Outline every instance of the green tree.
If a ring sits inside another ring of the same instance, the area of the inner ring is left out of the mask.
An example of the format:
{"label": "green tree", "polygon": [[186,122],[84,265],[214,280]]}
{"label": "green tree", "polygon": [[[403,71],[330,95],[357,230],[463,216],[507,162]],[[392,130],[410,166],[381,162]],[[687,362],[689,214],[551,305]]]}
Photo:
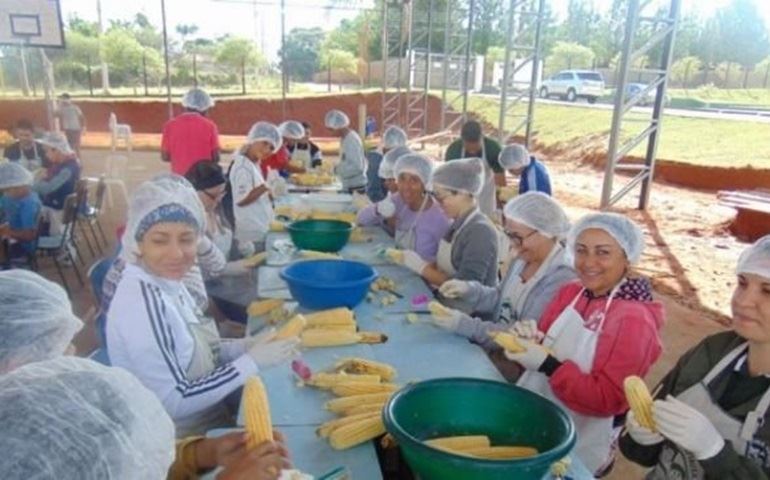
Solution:
{"label": "green tree", "polygon": [[767,29],[753,0],[733,0],[727,6],[717,11],[716,17],[720,33],[720,43],[719,56],[725,61],[740,64],[744,71],[743,87],[746,88],[749,74],[754,68],[770,51],[770,43]]}
{"label": "green tree", "polygon": [[592,0],[569,0],[567,8],[567,15],[564,22],[561,26],[561,38],[567,41],[577,43],[585,46],[589,46],[599,33],[598,28],[601,17],[598,13]]}
{"label": "green tree", "polygon": [[215,61],[222,66],[234,71],[240,71],[241,67],[250,68],[261,68],[265,67],[267,63],[252,41],[246,38],[235,36],[227,36],[222,39],[217,48],[215,57]]}
{"label": "green tree", "polygon": [[287,63],[287,69],[292,76],[303,81],[311,81],[313,74],[319,69],[319,51],[324,39],[324,31],[320,28],[293,28],[286,37],[285,52],[279,50],[279,55],[284,56]]}
{"label": "green tree", "polygon": [[142,60],[144,48],[129,29],[112,27],[104,36],[102,46],[104,52],[105,60],[110,66],[111,78],[113,78],[118,82],[135,82],[139,77],[142,66]]}
{"label": "green tree", "polygon": [[320,60],[320,66],[325,69],[329,69],[335,71],[353,74],[357,74],[357,59],[353,54],[347,51],[333,48],[325,48],[321,51]]}
{"label": "green tree", "polygon": [[71,84],[75,83],[84,84],[88,84],[88,69],[89,65],[95,65],[99,63],[99,41],[96,37],[84,35],[80,30],[70,30],[67,34],[67,48],[64,50],[49,50],[47,53],[54,64],[54,69],[56,77],[58,81],[66,81]]}
{"label": "green tree", "polygon": [[702,62],[697,56],[688,56],[678,60],[672,64],[671,71],[672,80],[680,84],[686,89],[688,88],[690,77],[696,72],[702,68]]}
{"label": "green tree", "polygon": [[588,47],[576,43],[568,42],[557,42],[553,48],[550,55],[546,58],[549,71],[554,72],[565,69],[586,68],[591,68],[595,56],[594,52]]}
{"label": "green tree", "polygon": [[[503,0],[476,0],[476,16],[474,20],[474,25],[473,48],[474,52],[481,55],[485,55],[490,47],[496,45],[503,45],[505,40],[504,35],[506,28],[507,15],[505,13]],[[505,2],[506,8],[509,2]]]}

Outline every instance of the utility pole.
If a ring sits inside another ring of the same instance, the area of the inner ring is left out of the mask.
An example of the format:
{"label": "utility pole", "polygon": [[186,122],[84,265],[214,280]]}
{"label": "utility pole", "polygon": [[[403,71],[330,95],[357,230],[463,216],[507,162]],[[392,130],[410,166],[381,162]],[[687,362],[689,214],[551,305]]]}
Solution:
{"label": "utility pole", "polygon": [[102,90],[103,94],[109,95],[110,86],[109,81],[109,70],[104,55],[103,43],[104,29],[101,5],[101,0],[96,0],[97,7],[99,42],[99,53],[101,64]]}
{"label": "utility pole", "polygon": [[165,0],[161,0],[162,27],[164,50],[164,57],[166,80],[167,99],[169,119],[173,118],[173,107],[171,97],[171,84],[169,64],[169,52],[166,17]]}

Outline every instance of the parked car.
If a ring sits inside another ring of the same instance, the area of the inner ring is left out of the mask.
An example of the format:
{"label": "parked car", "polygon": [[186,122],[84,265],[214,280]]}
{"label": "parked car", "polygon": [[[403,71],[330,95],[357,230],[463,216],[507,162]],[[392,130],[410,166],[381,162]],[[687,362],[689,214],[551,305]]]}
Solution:
{"label": "parked car", "polygon": [[556,96],[571,102],[575,101],[579,98],[585,98],[590,103],[595,103],[598,98],[604,95],[605,83],[601,73],[595,71],[577,70],[562,71],[551,77],[543,81],[540,90],[540,94],[541,98],[547,98],[551,96]]}
{"label": "parked car", "polygon": [[[642,83],[631,83],[626,85],[625,94],[625,100],[627,101],[637,95],[648,86]],[[656,96],[656,89],[652,89],[636,104],[640,106],[649,106],[654,104]],[[664,98],[664,106],[670,106],[670,98],[667,94]]]}

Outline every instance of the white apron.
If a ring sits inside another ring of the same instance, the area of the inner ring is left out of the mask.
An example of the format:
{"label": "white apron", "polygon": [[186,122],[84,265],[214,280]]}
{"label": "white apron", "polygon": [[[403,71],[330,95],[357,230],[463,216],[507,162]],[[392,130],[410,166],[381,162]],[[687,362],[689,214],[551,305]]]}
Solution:
{"label": "white apron", "polygon": [[39,154],[38,148],[42,148],[36,143],[38,142],[33,142],[33,147],[34,155],[32,158],[28,158],[24,153],[24,149],[20,147],[20,156],[19,163],[30,172],[34,172],[42,168],[42,160]]}
{"label": "white apron", "polygon": [[452,264],[451,257],[454,240],[462,229],[467,225],[472,218],[480,213],[477,207],[473,212],[469,213],[466,218],[456,231],[454,231],[452,237],[453,241],[449,242],[442,238],[439,243],[437,255],[436,259],[438,268],[451,277],[455,277],[456,271]]}
{"label": "white apron", "polygon": [[[614,294],[623,282],[622,280],[612,291],[603,311],[599,313],[598,325],[595,331],[585,327],[585,323],[594,324],[590,319],[587,323],[573,307],[583,293],[583,288],[571,303],[559,316],[546,333],[542,346],[552,349],[555,357],[562,361],[569,360],[575,362],[582,373],[587,374],[592,368],[599,336]],[[548,377],[542,373],[528,370],[522,376],[517,385],[542,395],[568,411],[575,424],[577,437],[575,452],[577,456],[591,472],[595,472],[603,466],[609,457],[613,440],[613,417],[599,417],[579,414],[566,407],[555,395],[549,385]]]}
{"label": "white apron", "polygon": [[233,238],[233,234],[232,230],[218,226],[215,232],[211,235],[211,240],[215,247],[223,253],[226,259],[230,259],[230,251],[232,247]]}
{"label": "white apron", "polygon": [[[496,190],[494,173],[489,166],[486,156],[485,145],[484,139],[482,137],[481,144],[482,149],[481,154],[481,158],[483,166],[483,172],[484,176],[482,189],[479,195],[479,209],[492,220],[496,209]],[[461,158],[466,158],[464,146],[461,151]]]}
{"label": "white apron", "polygon": [[300,149],[296,144],[291,156],[291,162],[294,163],[301,164],[306,170],[310,170],[312,167],[312,159],[310,151],[310,146],[306,149]]}
{"label": "white apron", "polygon": [[[753,437],[761,424],[770,404],[770,389],[764,394],[753,411],[748,414],[744,424],[725,412],[712,400],[707,388],[708,384],[726,369],[734,365],[734,361],[748,348],[745,342],[727,355],[698,383],[681,393],[677,398],[705,415],[725,440],[731,442],[735,450],[739,455],[750,458],[756,453],[752,446]],[[670,442],[665,442],[657,464],[645,478],[649,480],[699,480],[704,478],[704,472],[697,459],[689,452]],[[763,463],[763,458],[758,458],[759,465]]]}

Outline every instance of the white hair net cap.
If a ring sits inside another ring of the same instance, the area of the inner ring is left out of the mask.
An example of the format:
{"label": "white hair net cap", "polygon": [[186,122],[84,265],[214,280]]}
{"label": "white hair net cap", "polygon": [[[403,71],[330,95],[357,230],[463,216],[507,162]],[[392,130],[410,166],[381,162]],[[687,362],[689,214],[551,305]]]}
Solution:
{"label": "white hair net cap", "polygon": [[184,96],[182,100],[182,106],[188,109],[195,110],[199,112],[204,112],[213,107],[215,103],[211,96],[205,91],[199,88],[192,88]]}
{"label": "white hair net cap", "polygon": [[64,353],[75,335],[84,325],[74,314],[68,296],[62,287],[33,272],[20,269],[14,269],[0,272],[0,375],[28,363],[41,361],[60,356]]}
{"label": "white hair net cap", "polygon": [[408,138],[406,132],[402,129],[396,126],[389,126],[385,131],[383,135],[382,141],[382,145],[384,149],[390,150],[400,146],[406,146]]}
{"label": "white hair net cap", "polygon": [[584,231],[590,229],[597,229],[605,231],[616,240],[625,253],[627,258],[631,264],[635,264],[639,262],[644,246],[644,240],[642,231],[637,224],[625,216],[620,214],[603,212],[586,215],[577,221],[568,234],[567,240],[569,253],[574,255],[576,242],[580,234]]}
{"label": "white hair net cap", "polygon": [[378,176],[383,179],[395,179],[395,165],[397,161],[401,156],[412,153],[408,147],[404,146],[399,146],[385,153],[378,169]]}
{"label": "white hair net cap", "polygon": [[438,166],[433,173],[432,180],[434,188],[437,186],[456,191],[464,192],[474,196],[478,196],[482,189],[485,174],[482,160],[478,158],[468,158],[449,161]]}
{"label": "white hair net cap", "polygon": [[286,121],[281,123],[278,128],[281,133],[282,137],[287,138],[294,140],[300,140],[304,138],[305,134],[305,130],[303,126],[300,122],[294,121]]}
{"label": "white hair net cap", "polygon": [[345,128],[349,126],[350,120],[348,116],[344,112],[334,109],[336,110],[330,110],[325,116],[324,123],[327,128],[334,130]]}
{"label": "white hair net cap", "polygon": [[508,219],[525,225],[536,230],[541,234],[553,238],[564,238],[568,233],[570,226],[569,220],[561,206],[551,197],[541,192],[531,191],[518,196],[508,201],[504,207],[503,214]]}
{"label": "white hair net cap", "polygon": [[431,175],[433,168],[433,163],[431,159],[423,155],[413,153],[409,153],[398,158],[394,168],[395,177],[398,178],[403,172],[417,176],[427,188],[430,184]]}
{"label": "white hair net cap", "polygon": [[0,470],[5,478],[36,480],[53,478],[87,480],[116,479],[164,479],[175,455],[174,425],[157,397],[128,372],[120,368],[107,367],[89,360],[75,357],[60,357],[52,360],[30,364],[0,378],[0,421],[4,427],[0,439]]}
{"label": "white hair net cap", "polygon": [[770,235],[766,235],[758,240],[751,246],[745,249],[741,254],[738,260],[737,269],[737,274],[745,273],[757,275],[770,280]]}
{"label": "white hair net cap", "polygon": [[251,145],[259,141],[267,142],[273,146],[273,150],[277,150],[282,144],[282,137],[281,133],[275,125],[268,122],[261,121],[255,123],[250,129],[247,135],[246,145]]}
{"label": "white hair net cap", "polygon": [[499,162],[505,170],[518,169],[527,167],[532,162],[528,151],[524,146],[517,144],[505,146],[502,150],[499,157]]}
{"label": "white hair net cap", "polygon": [[75,152],[72,150],[66,137],[63,133],[57,132],[48,132],[38,141],[42,144],[51,148],[59,151],[64,154],[68,155]]}
{"label": "white hair net cap", "polygon": [[15,162],[5,162],[0,164],[0,189],[3,189],[22,186],[30,186],[33,182],[33,176],[27,169]]}
{"label": "white hair net cap", "polygon": [[122,239],[123,248],[120,255],[128,262],[137,264],[139,251],[137,235],[141,236],[144,227],[151,216],[156,216],[158,211],[164,208],[168,210],[173,209],[178,219],[181,214],[184,220],[193,223],[199,235],[205,228],[205,211],[197,193],[189,182],[181,176],[164,174],[142,183],[131,196],[129,203],[128,217],[125,232]]}

